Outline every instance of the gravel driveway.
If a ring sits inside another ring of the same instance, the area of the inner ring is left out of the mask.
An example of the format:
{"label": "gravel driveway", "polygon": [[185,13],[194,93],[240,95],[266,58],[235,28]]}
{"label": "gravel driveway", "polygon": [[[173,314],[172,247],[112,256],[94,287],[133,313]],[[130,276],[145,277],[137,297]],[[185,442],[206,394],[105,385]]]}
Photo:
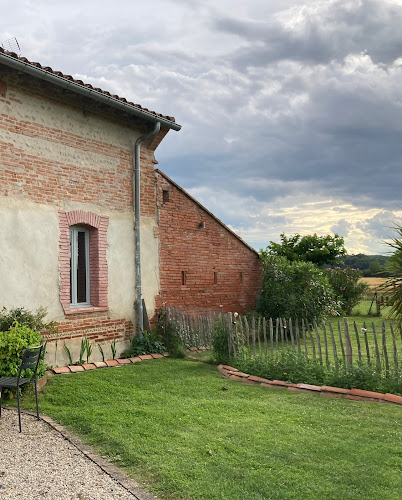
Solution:
{"label": "gravel driveway", "polygon": [[112,465],[93,452],[91,448],[82,444],[80,440],[47,417],[38,422],[35,417],[26,413],[22,415],[22,433],[18,433],[18,416],[16,410],[3,408],[0,423],[0,499],[33,500],[37,499],[56,500],[72,499],[81,500],[152,500],[154,497]]}

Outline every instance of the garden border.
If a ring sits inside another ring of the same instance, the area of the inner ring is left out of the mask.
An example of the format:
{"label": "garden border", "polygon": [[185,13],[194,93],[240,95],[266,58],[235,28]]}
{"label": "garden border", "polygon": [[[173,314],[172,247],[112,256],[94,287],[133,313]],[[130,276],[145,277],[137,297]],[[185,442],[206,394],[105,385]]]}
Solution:
{"label": "garden border", "polygon": [[369,401],[402,405],[402,397],[389,393],[385,394],[357,389],[347,389],[328,386],[320,386],[300,383],[296,384],[277,380],[272,381],[264,378],[255,376],[242,372],[235,368],[228,365],[218,365],[217,369],[226,378],[234,380],[238,380],[250,385],[259,385],[263,387],[279,389],[285,389],[293,392],[312,393],[318,393],[323,396],[341,398],[360,401]]}

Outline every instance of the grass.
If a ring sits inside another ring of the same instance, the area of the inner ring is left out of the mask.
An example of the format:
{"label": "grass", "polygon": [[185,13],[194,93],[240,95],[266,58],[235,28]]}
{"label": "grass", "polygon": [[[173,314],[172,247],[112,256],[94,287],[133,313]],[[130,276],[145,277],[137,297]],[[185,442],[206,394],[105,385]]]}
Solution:
{"label": "grass", "polygon": [[[222,378],[214,366],[202,363],[164,359],[156,361],[51,378],[40,397],[40,409],[77,433],[136,480],[145,485],[161,499],[223,500],[228,499],[272,500],[309,499],[336,499],[399,500],[402,487],[401,468],[401,408],[396,406],[348,401],[251,386]],[[25,405],[32,406],[33,401],[25,396]]]}
{"label": "grass", "polygon": [[[371,300],[365,300],[361,301],[358,305],[353,308],[351,316],[359,318],[359,320],[363,320],[361,317],[369,316],[365,320],[371,321],[372,320],[377,320],[382,321],[389,320],[389,316],[391,311],[391,306],[381,306],[381,317],[375,316],[376,310],[376,303]],[[371,305],[371,311],[369,310]]]}

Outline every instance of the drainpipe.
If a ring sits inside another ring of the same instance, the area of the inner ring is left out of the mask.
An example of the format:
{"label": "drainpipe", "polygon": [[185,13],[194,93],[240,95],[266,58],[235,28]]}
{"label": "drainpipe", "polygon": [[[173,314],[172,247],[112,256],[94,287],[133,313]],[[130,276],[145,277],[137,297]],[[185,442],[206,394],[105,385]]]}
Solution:
{"label": "drainpipe", "polygon": [[137,302],[137,312],[138,334],[139,338],[142,339],[143,321],[142,293],[141,276],[141,260],[140,237],[141,230],[140,221],[140,145],[143,141],[151,138],[158,134],[160,130],[161,124],[159,120],[155,125],[154,129],[149,133],[139,137],[135,143],[133,187],[134,197],[135,227],[134,225],[135,235],[135,256],[136,278]]}

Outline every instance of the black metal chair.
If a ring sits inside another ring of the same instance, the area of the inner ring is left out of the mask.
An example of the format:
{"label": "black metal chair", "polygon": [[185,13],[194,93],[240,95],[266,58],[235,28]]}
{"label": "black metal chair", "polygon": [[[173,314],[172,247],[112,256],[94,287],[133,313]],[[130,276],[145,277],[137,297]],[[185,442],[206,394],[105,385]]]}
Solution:
{"label": "black metal chair", "polygon": [[[21,422],[20,399],[20,387],[32,381],[34,382],[36,403],[36,408],[37,418],[39,421],[38,395],[37,390],[37,370],[43,347],[43,344],[35,347],[28,347],[24,352],[19,372],[17,377],[0,377],[0,418],[1,416],[2,392],[3,388],[16,389],[17,393],[19,428],[19,432],[21,432]],[[20,376],[25,369],[32,369],[33,373],[32,377],[28,378]]]}

